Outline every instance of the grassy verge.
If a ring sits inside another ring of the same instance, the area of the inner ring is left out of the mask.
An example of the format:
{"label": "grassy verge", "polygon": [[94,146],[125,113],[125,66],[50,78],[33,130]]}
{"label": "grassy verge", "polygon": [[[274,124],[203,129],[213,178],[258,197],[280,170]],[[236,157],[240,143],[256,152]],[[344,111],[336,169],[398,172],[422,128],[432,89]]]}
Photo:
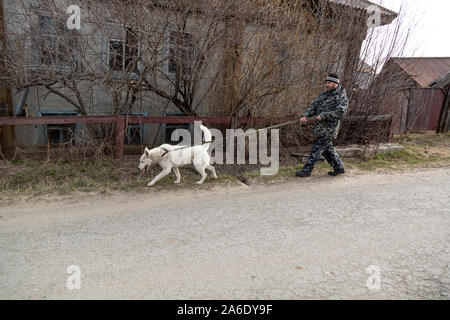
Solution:
{"label": "grassy verge", "polygon": [[[443,135],[425,134],[416,134],[414,135],[403,136],[395,138],[394,142],[403,146],[404,150],[394,152],[386,154],[376,154],[372,159],[342,158],[348,171],[360,171],[395,170],[400,170],[414,168],[429,168],[450,167],[450,134]],[[303,164],[292,166],[287,166],[281,167],[277,175],[269,177],[260,177],[258,169],[244,174],[244,177],[253,182],[259,181],[264,182],[279,179],[284,179],[294,176],[295,171],[301,170]],[[320,162],[314,170],[313,175],[320,176],[331,170],[330,166],[325,162]]]}
{"label": "grassy verge", "polygon": [[[111,190],[132,191],[144,192],[148,190],[147,184],[153,176],[159,172],[159,168],[152,168],[149,176],[140,176],[135,162],[124,162],[107,158],[91,160],[82,158],[73,157],[68,159],[21,159],[10,161],[4,160],[0,162],[0,195],[28,194],[37,195],[56,193],[62,195],[74,192],[85,191],[107,192]],[[361,159],[343,158],[348,171],[372,171],[382,169],[392,170],[422,167],[442,167],[450,165],[450,134],[445,135],[411,135],[396,138],[395,142],[404,146],[404,150],[388,154],[380,154],[371,159],[361,160]],[[302,164],[291,166],[282,166],[276,176],[260,176],[259,170],[249,171],[233,175],[219,175],[219,179],[215,180],[209,177],[201,187],[194,184],[199,179],[199,175],[191,168],[182,168],[182,182],[179,186],[173,184],[174,176],[169,176],[161,180],[154,188],[159,189],[192,187],[208,188],[216,184],[230,185],[239,184],[239,179],[245,183],[254,182],[265,183],[269,181],[293,178],[295,171],[301,169]],[[331,169],[324,161],[318,165],[314,171],[314,175],[322,175]]]}
{"label": "grassy verge", "polygon": [[[150,175],[140,176],[136,163],[130,162],[124,162],[112,159],[104,159],[92,161],[81,160],[61,161],[48,161],[22,159],[9,162],[0,166],[0,170],[2,178],[0,184],[0,193],[15,194],[28,194],[37,195],[55,193],[62,195],[77,191],[88,192],[94,191],[105,192],[112,190],[131,191],[142,191],[147,190],[147,184],[158,172],[158,168],[151,168]],[[183,178],[180,186],[188,185],[192,187],[199,178],[194,169],[187,168],[182,171]],[[168,176],[158,182],[156,189],[173,187],[173,176]],[[214,182],[219,183],[238,182],[234,177],[222,175]],[[213,184],[210,177],[205,185]]]}
{"label": "grassy verge", "polygon": [[404,150],[395,152],[388,154],[378,154],[372,159],[361,162],[351,163],[349,168],[353,168],[365,170],[374,170],[382,168],[401,169],[415,167],[437,167],[448,166],[450,163],[450,134],[443,135],[425,134],[416,134],[414,135],[403,136],[395,138],[395,142],[403,146]]}

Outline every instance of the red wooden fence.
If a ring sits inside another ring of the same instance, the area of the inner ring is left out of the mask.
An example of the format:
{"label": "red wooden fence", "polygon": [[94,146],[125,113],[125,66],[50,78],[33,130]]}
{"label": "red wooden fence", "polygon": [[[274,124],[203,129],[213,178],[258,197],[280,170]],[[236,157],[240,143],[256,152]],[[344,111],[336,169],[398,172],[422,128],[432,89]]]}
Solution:
{"label": "red wooden fence", "polygon": [[[116,123],[115,152],[115,157],[119,159],[123,159],[125,130],[128,123],[145,123],[150,124],[154,123],[181,124],[192,123],[195,121],[200,121],[204,124],[219,124],[230,125],[233,129],[239,124],[249,124],[254,125],[261,124],[268,125],[284,123],[295,120],[297,118],[256,118],[234,117],[199,117],[179,116],[157,117],[147,117],[131,115],[107,115],[105,116],[67,116],[33,117],[0,117],[0,126],[13,125],[32,125],[84,123]],[[366,116],[356,117],[348,117],[343,120],[349,124],[354,122],[363,121],[370,123],[380,122],[387,123],[390,131],[384,133],[390,141],[392,138],[390,127],[392,115],[370,116]]]}
{"label": "red wooden fence", "polygon": [[157,117],[148,117],[129,115],[108,116],[61,116],[39,117],[0,117],[0,126],[9,125],[35,125],[58,124],[85,123],[116,123],[116,135],[115,140],[116,144],[115,157],[119,159],[123,159],[123,154],[125,131],[127,123],[145,123],[150,124],[155,123],[178,124],[192,123],[195,121],[200,121],[205,124],[226,124],[224,125],[250,123],[255,124],[263,122],[270,122],[277,123],[290,120],[282,119],[252,118],[213,117],[197,117],[179,116]]}

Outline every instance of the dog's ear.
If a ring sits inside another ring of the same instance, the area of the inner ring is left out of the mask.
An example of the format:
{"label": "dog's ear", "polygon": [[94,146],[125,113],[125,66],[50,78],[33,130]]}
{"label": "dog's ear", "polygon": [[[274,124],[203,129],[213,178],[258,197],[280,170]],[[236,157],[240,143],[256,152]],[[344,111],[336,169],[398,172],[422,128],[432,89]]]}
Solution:
{"label": "dog's ear", "polygon": [[150,155],[150,151],[146,146],[144,153],[146,157],[149,157]]}

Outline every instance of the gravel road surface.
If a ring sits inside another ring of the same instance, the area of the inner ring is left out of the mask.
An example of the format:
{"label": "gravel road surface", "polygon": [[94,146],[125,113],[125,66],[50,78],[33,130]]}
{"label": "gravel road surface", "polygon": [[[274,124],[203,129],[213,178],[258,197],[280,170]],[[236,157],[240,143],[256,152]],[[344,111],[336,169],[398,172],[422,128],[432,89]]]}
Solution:
{"label": "gravel road surface", "polygon": [[[49,196],[23,201],[3,201],[0,206],[0,299],[284,299],[450,299],[450,168],[418,170],[406,172],[374,173],[336,177],[315,177],[288,183],[229,187],[197,187],[164,191],[149,189],[148,194],[126,193],[106,194],[79,194],[68,197]],[[81,289],[67,289],[75,284],[79,273]],[[68,273],[68,266],[77,266]]]}

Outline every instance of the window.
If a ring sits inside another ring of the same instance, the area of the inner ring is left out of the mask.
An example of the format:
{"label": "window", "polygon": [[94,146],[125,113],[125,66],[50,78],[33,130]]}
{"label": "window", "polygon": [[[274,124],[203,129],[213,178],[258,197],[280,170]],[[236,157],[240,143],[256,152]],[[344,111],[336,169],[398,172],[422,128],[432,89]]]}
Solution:
{"label": "window", "polygon": [[168,64],[168,73],[174,75],[178,74],[183,75],[190,74],[192,70],[191,69],[191,65],[194,58],[194,52],[195,48],[192,34],[181,32],[174,31],[170,33],[169,55]]}
{"label": "window", "polygon": [[56,40],[56,35],[57,33],[54,27],[54,22],[52,18],[45,16],[38,16],[39,24],[39,39],[38,37],[37,42],[39,49],[39,63],[42,65],[53,65],[56,61],[56,55],[58,44]]}
{"label": "window", "polygon": [[169,143],[171,144],[183,142],[181,137],[177,140],[179,141],[173,141],[171,140],[172,134],[175,130],[180,129],[184,129],[190,131],[191,127],[191,125],[189,124],[166,124],[165,137],[165,143]]}
{"label": "window", "polygon": [[143,134],[142,129],[143,131],[143,125],[139,124],[128,124],[127,129],[127,134],[125,143],[127,144],[136,145],[142,145],[143,143]]}
{"label": "window", "polygon": [[[169,143],[171,144],[183,142],[186,143],[191,143],[191,141],[182,141],[182,140],[181,136],[178,141],[173,141],[171,140],[172,134],[175,130],[180,129],[184,129],[188,130],[191,134],[191,137],[193,137],[193,124],[191,123],[179,124],[172,124],[166,123],[168,124],[163,124],[162,129],[162,131],[164,135],[163,140],[164,138],[165,143]],[[186,114],[182,113],[166,113],[168,114],[164,114],[164,116],[186,116]]]}
{"label": "window", "polygon": [[123,71],[124,69],[124,63],[125,51],[124,53],[125,45],[125,41],[121,40],[110,40],[109,45],[109,66],[111,70],[118,71]]}
{"label": "window", "polygon": [[139,57],[139,46],[137,36],[131,28],[127,28],[124,33],[124,37],[119,37],[123,39],[110,39],[109,41],[108,54],[109,68],[114,71],[126,71],[130,64],[135,63],[134,69],[137,69],[137,64],[135,60]]}
{"label": "window", "polygon": [[54,24],[54,22],[52,18],[47,16],[40,16],[42,15],[38,16],[39,23],[39,27],[42,34],[56,34],[56,30]]}
{"label": "window", "polygon": [[[127,68],[130,64],[135,63],[139,56],[140,49],[138,37],[137,33],[131,28],[127,28],[126,32],[125,51],[125,68]],[[137,69],[138,64],[136,62],[134,69]]]}
{"label": "window", "polygon": [[38,49],[38,64],[46,66],[69,66],[72,62],[77,69],[81,64],[79,60],[76,56],[78,41],[78,35],[76,31],[71,31],[67,30],[62,22],[56,21],[52,18],[47,16],[40,15],[38,16],[39,26],[39,33],[35,41],[35,43]]}
{"label": "window", "polygon": [[0,105],[0,117],[8,117],[9,114],[7,104],[3,102],[1,102]]}
{"label": "window", "polygon": [[[47,133],[48,143],[53,146],[58,146],[64,144],[70,143],[74,144],[75,140],[74,140],[76,129],[76,124],[47,124]],[[42,116],[57,116],[72,115],[76,115],[76,113],[70,113],[50,112],[44,113],[43,111]]]}
{"label": "window", "polygon": [[[141,122],[139,123],[129,123],[126,127],[125,144],[132,145],[141,145],[145,143],[147,135],[146,134],[147,128],[147,124]],[[129,115],[147,117],[149,112],[139,111],[131,111],[128,113]],[[123,115],[128,115],[125,113],[120,113]]]}
{"label": "window", "polygon": [[47,127],[48,143],[49,141],[50,145],[55,146],[65,144],[70,142],[74,140],[73,139],[75,131],[75,124],[48,124]]}
{"label": "window", "polygon": [[290,71],[289,50],[286,44],[279,41],[272,41],[272,45],[274,52],[274,59],[276,74],[281,84],[285,84],[289,81],[290,75]]}

